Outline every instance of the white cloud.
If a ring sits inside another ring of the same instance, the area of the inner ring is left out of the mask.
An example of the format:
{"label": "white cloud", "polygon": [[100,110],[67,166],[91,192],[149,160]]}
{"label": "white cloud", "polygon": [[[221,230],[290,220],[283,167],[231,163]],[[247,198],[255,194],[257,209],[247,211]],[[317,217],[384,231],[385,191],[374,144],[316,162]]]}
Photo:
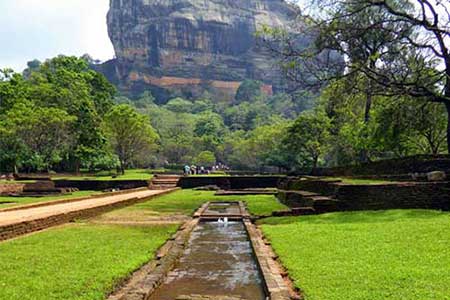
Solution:
{"label": "white cloud", "polygon": [[21,71],[26,66],[26,62],[35,58],[42,60],[61,54],[79,56],[86,53],[97,59],[106,60],[112,58],[114,54],[112,46],[107,34],[106,15],[109,5],[109,0],[0,0],[0,68],[11,67],[17,71]]}

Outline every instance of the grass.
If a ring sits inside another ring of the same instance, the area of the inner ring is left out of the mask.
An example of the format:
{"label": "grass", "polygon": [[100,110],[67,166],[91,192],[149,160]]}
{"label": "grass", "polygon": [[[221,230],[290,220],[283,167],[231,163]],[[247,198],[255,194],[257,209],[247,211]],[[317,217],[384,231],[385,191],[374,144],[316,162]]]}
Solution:
{"label": "grass", "polygon": [[134,169],[130,170],[126,170],[124,175],[118,175],[114,178],[110,175],[82,175],[78,176],[74,175],[68,176],[60,176],[56,175],[52,176],[52,179],[57,180],[97,180],[101,181],[118,180],[150,180],[153,178],[153,174],[149,174],[151,170],[143,169]]}
{"label": "grass", "polygon": [[107,225],[76,224],[53,229],[15,240],[5,242],[0,244],[0,299],[17,300],[57,300],[62,299],[85,300],[104,299],[120,281],[153,257],[155,252],[176,230],[178,225],[152,226],[127,226]]}
{"label": "grass", "polygon": [[[136,223],[133,225],[101,224],[103,215],[89,222],[76,223],[44,231],[31,235],[0,243],[0,299],[17,300],[54,300],[58,299],[91,300],[104,299],[125,278],[141,266],[153,258],[155,252],[177,229],[180,223],[173,225],[145,225]],[[175,216],[180,214],[189,215],[206,201],[246,201],[252,214],[270,214],[273,210],[286,209],[272,196],[214,196],[214,192],[189,190],[180,190],[137,205],[109,213],[132,217],[120,219],[128,221],[147,221],[138,217],[142,214]]]}
{"label": "grass", "polygon": [[19,181],[11,180],[0,180],[0,184],[18,184],[29,183],[33,183],[37,181],[35,180],[23,180]]}
{"label": "grass", "polygon": [[97,194],[101,194],[103,192],[95,191],[77,191],[79,192],[74,192],[70,194],[56,196],[36,197],[14,197],[4,196],[0,197],[0,208],[13,207],[27,204],[45,202],[49,202],[57,200],[77,198],[80,197],[84,197]]}
{"label": "grass", "polygon": [[263,230],[291,276],[295,281],[295,285],[303,290],[307,300],[379,300],[383,299],[402,300],[416,299],[439,300],[450,299],[450,214],[436,211],[418,210],[393,210],[389,211],[344,213],[335,213],[316,216],[301,217],[269,218],[261,222]]}
{"label": "grass", "polygon": [[274,211],[288,209],[284,205],[277,201],[275,197],[271,195],[228,196],[215,196],[213,191],[181,190],[156,198],[152,199],[149,201],[125,208],[111,213],[117,215],[130,213],[140,211],[145,214],[152,215],[162,215],[177,214],[190,215],[204,203],[210,201],[243,201],[247,203],[247,206],[251,214],[260,216],[263,215],[269,215]]}
{"label": "grass", "polygon": [[393,181],[389,181],[380,179],[362,179],[343,177],[326,177],[325,180],[341,180],[343,183],[357,185],[367,185],[386,184],[393,183]]}

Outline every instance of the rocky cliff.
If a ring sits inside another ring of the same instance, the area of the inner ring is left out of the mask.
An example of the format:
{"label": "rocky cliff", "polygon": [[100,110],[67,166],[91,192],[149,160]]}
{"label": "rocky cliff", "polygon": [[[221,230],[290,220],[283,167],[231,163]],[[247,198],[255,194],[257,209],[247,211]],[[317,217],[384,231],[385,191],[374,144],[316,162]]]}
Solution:
{"label": "rocky cliff", "polygon": [[123,88],[135,91],[151,88],[153,92],[163,97],[174,91],[189,96],[195,96],[205,90],[212,90],[226,94],[234,94],[243,79],[256,79],[265,83],[264,89],[268,92],[283,87],[283,80],[272,56],[255,37],[255,32],[263,25],[289,28],[297,13],[297,8],[281,0],[111,0],[108,21],[109,34],[116,53],[116,59],[106,64],[110,78],[114,76]]}

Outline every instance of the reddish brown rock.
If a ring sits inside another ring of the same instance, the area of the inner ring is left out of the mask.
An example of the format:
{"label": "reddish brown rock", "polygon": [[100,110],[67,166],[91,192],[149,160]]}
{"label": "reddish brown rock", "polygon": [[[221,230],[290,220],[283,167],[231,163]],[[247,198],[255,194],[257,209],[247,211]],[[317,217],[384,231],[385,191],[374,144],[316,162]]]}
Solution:
{"label": "reddish brown rock", "polygon": [[175,90],[192,94],[199,94],[205,90],[214,91],[227,95],[234,95],[241,82],[246,79],[254,79],[264,82],[263,91],[268,94],[285,86],[285,81],[272,55],[256,36],[256,32],[264,25],[292,30],[295,17],[298,13],[298,8],[282,0],[154,0],[111,0],[108,21],[109,34],[115,49],[116,59],[104,65],[104,71],[110,78],[114,77],[122,88],[138,92],[150,87],[157,96],[168,95]]}

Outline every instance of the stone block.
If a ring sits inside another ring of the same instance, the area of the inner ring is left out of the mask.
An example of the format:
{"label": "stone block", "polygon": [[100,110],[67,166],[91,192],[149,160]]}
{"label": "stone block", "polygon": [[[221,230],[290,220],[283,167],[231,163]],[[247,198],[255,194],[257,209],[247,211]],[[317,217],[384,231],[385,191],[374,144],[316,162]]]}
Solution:
{"label": "stone block", "polygon": [[441,171],[435,171],[427,173],[427,180],[430,181],[445,181],[446,179],[446,173]]}

